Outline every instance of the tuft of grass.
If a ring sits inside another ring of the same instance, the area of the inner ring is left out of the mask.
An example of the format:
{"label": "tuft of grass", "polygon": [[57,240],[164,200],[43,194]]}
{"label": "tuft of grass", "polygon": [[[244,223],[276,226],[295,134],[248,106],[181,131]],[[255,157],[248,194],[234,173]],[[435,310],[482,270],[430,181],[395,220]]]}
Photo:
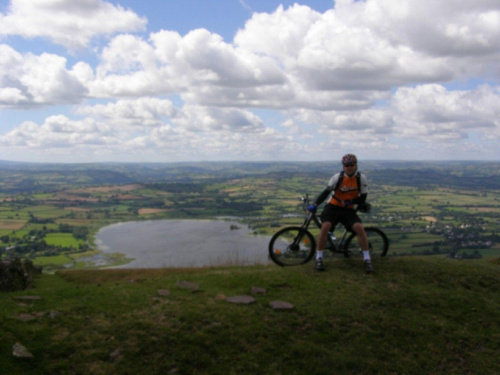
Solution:
{"label": "tuft of grass", "polygon": [[[311,265],[292,268],[280,268],[276,266],[226,267],[199,269],[141,269],[62,271],[54,275],[44,274],[37,279],[35,288],[27,291],[1,294],[0,366],[3,374],[169,374],[444,374],[500,374],[500,292],[500,259],[463,262],[427,257],[375,259],[376,274],[364,275],[360,260],[327,259],[327,272],[316,273]],[[256,302],[250,305],[239,305],[226,302],[225,296],[249,294],[253,285],[267,289],[267,293],[255,295]],[[34,359],[13,358],[11,349],[15,342],[21,342],[34,355]],[[269,305],[274,299],[294,304],[292,311],[275,311]],[[175,286],[181,280],[199,284],[199,290],[194,292]],[[12,297],[37,294],[42,300],[20,303]],[[158,289],[170,289],[170,296],[159,297]],[[36,317],[29,321],[20,320],[21,314],[30,314]]]}

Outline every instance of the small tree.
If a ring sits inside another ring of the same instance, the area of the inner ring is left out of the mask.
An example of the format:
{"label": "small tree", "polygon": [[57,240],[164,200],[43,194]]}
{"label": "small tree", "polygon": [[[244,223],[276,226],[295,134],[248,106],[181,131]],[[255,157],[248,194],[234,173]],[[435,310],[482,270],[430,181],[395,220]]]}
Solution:
{"label": "small tree", "polygon": [[81,226],[77,227],[74,227],[73,230],[73,236],[74,238],[79,239],[86,240],[89,233],[89,229],[85,226]]}

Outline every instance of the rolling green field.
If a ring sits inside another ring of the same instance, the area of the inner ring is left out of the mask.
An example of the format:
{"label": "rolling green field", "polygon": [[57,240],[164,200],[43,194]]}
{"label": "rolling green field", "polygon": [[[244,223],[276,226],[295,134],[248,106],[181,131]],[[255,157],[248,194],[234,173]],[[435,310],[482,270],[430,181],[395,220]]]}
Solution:
{"label": "rolling green field", "polygon": [[85,243],[85,241],[75,239],[73,235],[69,233],[50,233],[45,236],[45,240],[49,245],[53,245],[62,247],[67,248],[77,248],[81,245]]}
{"label": "rolling green field", "polygon": [[[139,178],[137,167],[118,166],[108,173],[94,171],[80,167],[59,167],[65,174],[58,175],[57,168],[50,166],[50,172],[24,170],[13,173],[0,187],[0,257],[15,256],[28,257],[48,271],[56,270],[62,266],[55,256],[62,254],[75,256],[95,249],[93,235],[102,227],[113,223],[126,221],[166,219],[212,219],[222,216],[237,216],[258,235],[271,235],[285,225],[300,225],[304,212],[299,198],[307,193],[312,199],[321,192],[331,175],[331,167],[324,164],[313,164],[315,169],[302,164],[241,164],[238,172],[233,165],[213,163],[203,167],[183,165],[170,169],[163,165],[149,171],[146,165],[142,170],[148,176]],[[390,241],[389,256],[416,255],[476,254],[485,257],[495,257],[500,248],[500,189],[484,186],[484,180],[493,185],[500,174],[500,163],[462,165],[452,163],[448,166],[421,164],[403,163],[401,169],[371,169],[368,163],[366,173],[369,179],[369,200],[373,207],[371,215],[362,215],[364,224],[381,227],[387,234]],[[459,179],[454,186],[448,184],[468,170],[470,166],[477,168],[477,182],[469,176],[466,183]],[[22,175],[30,178],[38,190],[30,191],[22,185]],[[438,182],[429,185],[429,176],[438,175],[431,180]],[[419,179],[425,169],[425,180]],[[99,182],[91,182],[97,174]],[[380,168],[375,162],[371,168]],[[470,186],[461,189],[455,185]],[[412,180],[409,171],[415,175]]]}

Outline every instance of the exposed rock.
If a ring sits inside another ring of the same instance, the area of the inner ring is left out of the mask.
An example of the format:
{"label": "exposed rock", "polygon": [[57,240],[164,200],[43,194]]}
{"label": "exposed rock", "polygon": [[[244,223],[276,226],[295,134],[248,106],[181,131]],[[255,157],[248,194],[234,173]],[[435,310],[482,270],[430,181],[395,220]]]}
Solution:
{"label": "exposed rock", "polygon": [[247,304],[247,305],[255,302],[255,298],[251,297],[253,296],[241,295],[243,296],[235,296],[229,297],[227,298],[227,302],[241,304]]}
{"label": "exposed rock", "polygon": [[190,290],[193,292],[195,292],[199,290],[199,285],[195,283],[186,281],[177,281],[176,286],[180,288]]}
{"label": "exposed rock", "polygon": [[251,292],[253,294],[266,294],[267,292],[268,291],[264,288],[258,287],[253,286],[255,287],[252,287]]}
{"label": "exposed rock", "polygon": [[41,311],[37,312],[29,313],[21,313],[17,315],[17,318],[22,321],[29,321],[44,317],[46,314],[45,312]]}
{"label": "exposed rock", "polygon": [[170,294],[170,290],[166,289],[159,289],[157,292],[159,296],[169,296]]}
{"label": "exposed rock", "polygon": [[272,301],[271,300],[270,305],[274,310],[290,310],[294,309],[294,306],[291,304],[287,302],[281,301]]}
{"label": "exposed rock", "polygon": [[27,259],[22,262],[18,257],[13,259],[0,260],[0,291],[5,291],[7,292],[20,290],[24,290],[32,285],[34,276],[41,273],[41,268],[34,266],[31,260]]}
{"label": "exposed rock", "polygon": [[20,343],[18,342],[16,342],[13,346],[13,356],[20,358],[32,358],[34,357],[32,353],[29,352],[27,348]]}
{"label": "exposed rock", "polygon": [[18,319],[25,322],[37,319],[38,318],[34,315],[25,313],[22,313],[17,316]]}

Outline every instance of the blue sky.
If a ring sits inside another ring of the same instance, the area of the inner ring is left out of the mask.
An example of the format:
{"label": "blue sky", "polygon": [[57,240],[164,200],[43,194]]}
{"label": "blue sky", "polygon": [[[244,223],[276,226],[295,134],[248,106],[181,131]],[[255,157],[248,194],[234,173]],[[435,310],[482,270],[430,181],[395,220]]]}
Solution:
{"label": "blue sky", "polygon": [[[238,29],[243,28],[246,21],[250,19],[253,13],[272,13],[281,5],[287,9],[298,1],[252,0],[213,0],[203,1],[199,0],[167,1],[151,1],[131,0],[129,1],[113,1],[114,4],[119,4],[125,8],[138,9],[137,14],[148,18],[148,29],[153,30],[167,29],[176,30],[183,36],[195,28],[204,28],[220,35],[228,42],[232,41]],[[302,2],[313,9],[322,12],[334,7],[334,0],[317,0]]]}
{"label": "blue sky", "polygon": [[500,136],[500,3],[496,0],[466,2],[459,0],[342,0],[334,1],[214,0],[144,1],[64,0],[0,0],[0,159],[45,162],[100,162],[115,161],[154,162],[224,160],[275,161],[304,160],[338,160],[344,153],[353,152],[363,159],[416,160],[500,160],[498,143]]}

